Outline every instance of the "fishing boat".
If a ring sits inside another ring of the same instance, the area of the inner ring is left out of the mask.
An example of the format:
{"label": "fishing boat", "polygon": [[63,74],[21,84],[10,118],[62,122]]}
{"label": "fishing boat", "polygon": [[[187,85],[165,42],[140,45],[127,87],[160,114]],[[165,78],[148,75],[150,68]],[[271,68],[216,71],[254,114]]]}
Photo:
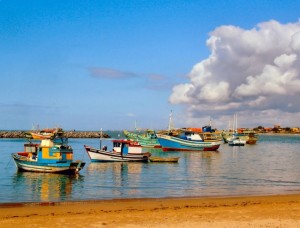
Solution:
{"label": "fishing boat", "polygon": [[237,115],[235,112],[233,120],[233,124],[232,128],[230,128],[230,124],[229,122],[228,130],[221,133],[222,138],[224,142],[224,143],[228,143],[228,142],[230,139],[238,137],[241,140],[246,142],[246,144],[256,144],[259,139],[258,135],[255,131],[251,129],[239,128],[237,126]]}
{"label": "fishing boat", "polygon": [[221,140],[219,136],[211,129],[211,125],[200,128],[183,128],[175,129],[173,122],[173,115],[172,110],[169,116],[169,123],[168,130],[164,131],[160,131],[157,135],[158,140],[161,146],[163,151],[215,151],[219,148],[221,144]]}
{"label": "fishing boat", "polygon": [[211,138],[210,140],[204,140],[204,136],[208,136],[208,133],[202,133],[204,134],[194,132],[192,131],[182,131],[179,135],[173,136],[174,135],[157,134],[158,139],[163,151],[216,151],[220,146],[221,142],[220,140]]}
{"label": "fishing boat", "polygon": [[244,146],[246,144],[246,140],[245,139],[241,139],[238,134],[237,131],[237,115],[235,112],[234,117],[234,124],[233,135],[232,133],[231,137],[227,138],[228,144],[228,145],[233,146]]}
{"label": "fishing boat", "polygon": [[113,149],[111,151],[107,151],[107,147],[105,146],[100,149],[98,149],[85,145],[84,146],[86,151],[92,162],[128,162],[148,162],[149,158],[151,155],[151,153],[142,151],[142,147],[138,142],[130,140],[124,139],[115,139],[117,140],[112,140],[113,145]]}
{"label": "fishing boat", "polygon": [[235,134],[234,134],[229,138],[228,139],[228,145],[233,146],[244,146],[246,144],[246,140],[241,139],[240,137]]}
{"label": "fishing boat", "polygon": [[[67,142],[67,138],[64,137],[64,132],[59,128],[52,132],[51,138],[48,134],[41,132],[38,133],[34,132],[29,132],[25,134],[29,142],[24,144],[24,149],[22,152],[12,153],[12,157],[19,171],[45,172],[48,173],[62,173],[73,174],[77,173],[85,166],[85,162],[81,161],[73,161],[73,150],[71,146]],[[35,143],[31,140],[40,140],[40,143]]]}
{"label": "fishing boat", "polygon": [[[235,135],[241,139],[246,141],[246,144],[252,144],[250,145],[256,144],[259,139],[258,135],[255,131],[251,130],[248,130],[238,129]],[[228,143],[228,139],[231,138],[234,132],[232,131],[225,131],[223,132],[222,133],[222,137],[225,143]]]}
{"label": "fishing boat", "polygon": [[159,157],[155,156],[157,157],[150,157],[150,162],[178,162],[178,161],[180,157]]}
{"label": "fishing boat", "polygon": [[155,131],[147,129],[144,133],[141,134],[130,132],[126,130],[123,131],[124,134],[127,139],[137,141],[142,147],[155,148],[161,148],[161,147],[158,141]]}

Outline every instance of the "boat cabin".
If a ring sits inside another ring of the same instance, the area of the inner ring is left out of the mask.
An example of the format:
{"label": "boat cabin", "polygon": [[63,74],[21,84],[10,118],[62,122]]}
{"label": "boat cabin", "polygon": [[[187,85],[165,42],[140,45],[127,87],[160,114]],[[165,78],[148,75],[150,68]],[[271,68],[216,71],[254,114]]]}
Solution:
{"label": "boat cabin", "polygon": [[203,141],[203,140],[199,134],[194,132],[187,131],[179,135],[179,138],[192,141]]}
{"label": "boat cabin", "polygon": [[134,154],[138,154],[142,153],[142,147],[138,142],[130,140],[119,139],[117,140],[113,140],[113,151],[118,152],[124,154],[129,154],[127,153]]}
{"label": "boat cabin", "polygon": [[54,163],[60,162],[61,163],[68,162],[73,160],[73,151],[71,147],[64,144],[57,144],[53,142],[55,141],[48,139],[43,139],[45,140],[41,140],[41,144],[36,144],[32,143],[24,144],[24,152],[18,154],[27,156],[30,160],[37,160],[41,162]]}

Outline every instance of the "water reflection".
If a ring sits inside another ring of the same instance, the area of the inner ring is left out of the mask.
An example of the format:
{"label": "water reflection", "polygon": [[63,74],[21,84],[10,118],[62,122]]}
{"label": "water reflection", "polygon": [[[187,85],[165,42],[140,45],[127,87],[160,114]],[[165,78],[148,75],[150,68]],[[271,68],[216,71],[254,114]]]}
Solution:
{"label": "water reflection", "polygon": [[89,177],[94,180],[93,186],[87,190],[89,194],[96,195],[100,195],[105,198],[111,198],[112,194],[115,198],[123,197],[126,195],[138,195],[138,187],[137,183],[142,183],[141,176],[147,164],[143,163],[129,162],[107,162],[105,163],[90,163],[86,169],[86,172]]}
{"label": "water reflection", "polygon": [[135,180],[137,180],[138,181],[143,169],[144,164],[142,163],[128,162],[107,162],[105,163],[90,163],[87,168],[87,172],[89,175],[93,175],[105,177],[111,177],[110,179],[114,186],[124,186],[128,185],[128,180],[129,180],[131,176],[135,176]]}
{"label": "water reflection", "polygon": [[73,186],[74,182],[83,181],[83,177],[79,175],[69,175],[46,173],[22,172],[16,172],[12,180],[15,187],[16,194],[15,195],[16,197],[20,197],[20,201],[25,202],[41,201],[42,202],[55,201],[59,201],[72,198]]}

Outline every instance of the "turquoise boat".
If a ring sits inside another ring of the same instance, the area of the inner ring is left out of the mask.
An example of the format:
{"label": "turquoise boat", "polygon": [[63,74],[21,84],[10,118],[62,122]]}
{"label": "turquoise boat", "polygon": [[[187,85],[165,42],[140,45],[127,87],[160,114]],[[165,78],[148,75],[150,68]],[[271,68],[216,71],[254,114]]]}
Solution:
{"label": "turquoise boat", "polygon": [[220,146],[221,142],[217,137],[213,138],[213,134],[209,132],[197,133],[198,132],[187,131],[189,130],[184,131],[182,130],[180,134],[176,135],[172,134],[167,135],[163,134],[157,134],[158,139],[163,151],[216,151]]}
{"label": "turquoise boat", "polygon": [[[62,129],[55,129],[49,138],[49,133],[38,133],[30,132],[26,134],[27,139],[28,137],[29,142],[24,144],[24,149],[22,152],[12,153],[12,157],[19,171],[43,172],[50,173],[60,173],[73,174],[77,173],[85,166],[85,162],[81,161],[73,161],[73,150],[71,146],[67,144],[67,139],[63,137],[63,133]],[[31,140],[40,140],[40,143],[35,143]]]}
{"label": "turquoise boat", "polygon": [[141,134],[139,134],[127,131],[128,130],[124,130],[123,132],[126,138],[137,142],[143,147],[154,148],[161,148],[161,146],[157,138],[155,131],[150,130],[146,130],[145,133]]}

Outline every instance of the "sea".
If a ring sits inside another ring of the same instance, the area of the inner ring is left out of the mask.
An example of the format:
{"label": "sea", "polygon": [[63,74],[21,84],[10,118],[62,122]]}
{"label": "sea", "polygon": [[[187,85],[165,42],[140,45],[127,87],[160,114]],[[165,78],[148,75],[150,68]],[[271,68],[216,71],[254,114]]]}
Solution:
{"label": "sea", "polygon": [[[223,143],[217,151],[209,152],[163,152],[159,149],[149,149],[145,148],[142,150],[151,152],[153,156],[172,157],[180,157],[179,163],[146,163],[132,162],[110,163],[91,163],[84,149],[84,145],[89,145],[95,147],[106,144],[110,150],[112,146],[111,139],[69,139],[69,144],[74,148],[74,158],[86,161],[86,166],[76,175],[53,174],[26,172],[18,172],[11,155],[12,153],[22,151],[26,139],[0,139],[0,203],[41,202],[58,202],[139,198],[164,198],[187,197],[216,197],[227,196],[291,194],[300,193],[300,135],[260,135],[256,145],[247,145],[239,147],[233,147]],[[115,139],[121,135],[115,134]]]}

